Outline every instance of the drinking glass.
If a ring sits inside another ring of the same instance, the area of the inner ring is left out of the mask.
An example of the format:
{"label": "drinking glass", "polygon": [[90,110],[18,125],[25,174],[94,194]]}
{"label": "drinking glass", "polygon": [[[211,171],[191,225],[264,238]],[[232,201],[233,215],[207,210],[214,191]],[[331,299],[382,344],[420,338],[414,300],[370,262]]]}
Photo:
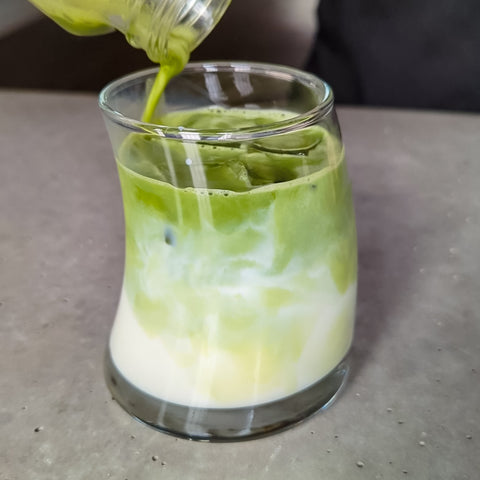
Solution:
{"label": "drinking glass", "polygon": [[245,439],[265,435],[287,427],[330,405],[337,397],[349,374],[348,353],[353,338],[357,275],[357,253],[354,211],[343,146],[330,87],[317,77],[290,67],[253,63],[191,63],[168,84],[150,124],[140,121],[157,69],[138,72],[116,80],[103,89],[99,100],[115,156],[122,190],[126,237],[124,280],[117,312],[108,343],[105,367],[107,384],[117,402],[132,416],[159,430],[190,439],[217,441]]}

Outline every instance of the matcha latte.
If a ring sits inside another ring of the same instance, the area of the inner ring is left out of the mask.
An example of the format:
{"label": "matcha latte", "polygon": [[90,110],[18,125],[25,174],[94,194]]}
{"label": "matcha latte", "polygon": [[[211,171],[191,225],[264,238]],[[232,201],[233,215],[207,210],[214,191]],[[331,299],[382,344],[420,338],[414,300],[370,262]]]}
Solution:
{"label": "matcha latte", "polygon": [[[128,411],[155,427],[194,438],[232,438],[262,434],[280,423],[289,424],[330,402],[343,382],[345,367],[340,367],[350,347],[353,334],[357,270],[355,222],[350,184],[347,174],[343,148],[330,104],[324,105],[310,92],[312,77],[287,68],[276,77],[262,65],[222,64],[216,66],[192,64],[169,84],[151,123],[146,124],[117,113],[122,105],[130,114],[132,91],[146,101],[149,81],[134,77],[125,80],[126,96],[106,109],[108,94],[101,97],[115,153],[123,197],[126,231],[126,253],[123,289],[109,344],[110,389]],[[269,413],[254,416],[259,425],[245,430],[243,415],[267,404]],[[232,424],[224,423],[226,416],[210,422],[197,422],[205,414],[241,412]],[[194,410],[201,416],[178,427],[178,417],[191,415]],[[121,96],[121,79],[107,89],[112,97]],[[316,392],[308,404],[302,405],[304,392]],[[312,104],[306,115],[296,111]],[[274,407],[282,405],[279,419]],[[144,105],[140,101],[137,112],[140,116]],[[321,394],[327,384],[328,394]]]}
{"label": "matcha latte", "polygon": [[[352,336],[356,280],[355,235],[351,199],[342,153],[331,136],[321,127],[311,127],[300,132],[248,145],[221,146],[206,144],[195,145],[161,139],[147,134],[131,134],[121,148],[117,159],[124,198],[125,216],[127,225],[125,285],[111,341],[112,359],[125,377],[142,390],[171,402],[202,407],[237,407],[275,400],[303,389],[329,373],[346,355]],[[162,124],[223,126],[233,128],[241,124],[257,125],[285,117],[283,112],[214,109],[188,112],[162,119]],[[339,153],[328,159],[329,150]]]}

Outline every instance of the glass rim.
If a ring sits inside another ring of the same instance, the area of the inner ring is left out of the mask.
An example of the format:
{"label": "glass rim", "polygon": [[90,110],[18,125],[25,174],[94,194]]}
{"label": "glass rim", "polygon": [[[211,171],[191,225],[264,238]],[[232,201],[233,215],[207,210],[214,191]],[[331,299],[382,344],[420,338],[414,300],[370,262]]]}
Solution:
{"label": "glass rim", "polygon": [[303,128],[309,127],[328,115],[333,109],[334,98],[332,90],[328,83],[312,74],[293,67],[267,63],[226,61],[189,62],[178,77],[193,72],[226,72],[230,71],[261,74],[292,81],[297,81],[309,89],[318,93],[317,97],[318,103],[312,108],[303,113],[296,114],[286,119],[250,127],[242,127],[234,129],[198,129],[179,127],[175,127],[142,121],[125,115],[111,106],[109,99],[117,90],[127,83],[144,77],[149,78],[157,74],[159,67],[145,69],[122,76],[106,85],[100,92],[98,98],[98,104],[104,115],[117,124],[127,128],[133,132],[154,134],[169,139],[177,139],[183,141],[215,141],[222,142],[243,141],[293,132]]}

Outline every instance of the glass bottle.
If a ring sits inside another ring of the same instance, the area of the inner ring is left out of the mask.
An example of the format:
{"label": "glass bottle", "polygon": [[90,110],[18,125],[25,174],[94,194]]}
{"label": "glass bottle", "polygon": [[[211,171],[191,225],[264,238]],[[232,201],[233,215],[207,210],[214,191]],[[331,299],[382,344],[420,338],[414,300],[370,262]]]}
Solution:
{"label": "glass bottle", "polygon": [[37,0],[29,0],[33,4],[67,31],[75,35],[90,36],[103,34],[116,30],[122,32],[131,45],[144,50],[152,61],[159,63],[169,63],[169,58],[188,55],[210,32],[222,16],[231,0]]}

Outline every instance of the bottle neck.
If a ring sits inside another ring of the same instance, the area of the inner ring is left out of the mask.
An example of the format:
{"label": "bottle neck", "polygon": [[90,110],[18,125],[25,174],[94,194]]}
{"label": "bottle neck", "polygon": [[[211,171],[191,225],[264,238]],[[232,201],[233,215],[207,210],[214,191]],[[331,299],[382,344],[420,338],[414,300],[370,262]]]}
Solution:
{"label": "bottle neck", "polygon": [[124,15],[112,16],[106,20],[115,28],[124,33],[127,39],[134,47],[144,49],[152,61],[161,64],[182,64],[180,71],[188,60],[190,54],[212,30],[223,15],[231,0],[124,0],[127,5]]}
{"label": "bottle neck", "polygon": [[77,35],[94,35],[106,33],[115,29],[123,33],[131,45],[144,50],[152,61],[162,64],[168,63],[181,64],[187,61],[191,51],[196,48],[214,27],[232,0],[29,0],[66,30]]}
{"label": "bottle neck", "polygon": [[232,0],[189,0],[183,3],[183,7],[179,13],[177,24],[191,28],[195,33],[195,43],[193,48],[197,47],[213,29],[225,12]]}

